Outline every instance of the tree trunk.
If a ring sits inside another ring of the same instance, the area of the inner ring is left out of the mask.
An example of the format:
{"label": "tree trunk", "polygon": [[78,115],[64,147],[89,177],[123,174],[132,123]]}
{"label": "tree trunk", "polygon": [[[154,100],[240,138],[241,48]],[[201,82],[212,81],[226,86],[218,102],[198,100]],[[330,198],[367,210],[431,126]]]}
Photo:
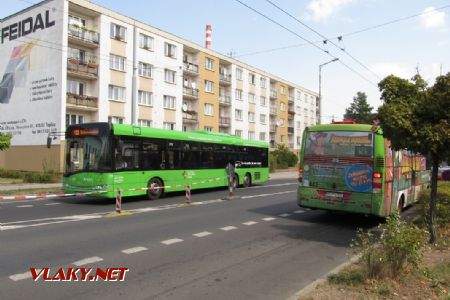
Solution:
{"label": "tree trunk", "polygon": [[430,194],[429,217],[429,226],[430,238],[429,243],[433,245],[436,241],[435,221],[436,215],[436,206],[437,184],[437,176],[439,165],[439,159],[433,155],[432,159],[431,190]]}

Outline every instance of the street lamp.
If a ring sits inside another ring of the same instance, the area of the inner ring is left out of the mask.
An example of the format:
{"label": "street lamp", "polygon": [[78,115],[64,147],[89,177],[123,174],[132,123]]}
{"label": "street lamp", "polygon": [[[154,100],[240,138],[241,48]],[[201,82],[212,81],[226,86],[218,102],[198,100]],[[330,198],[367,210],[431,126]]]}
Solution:
{"label": "street lamp", "polygon": [[335,58],[329,61],[319,65],[319,100],[319,124],[321,124],[322,108],[321,90],[321,73],[322,67],[328,64],[336,61],[340,59],[339,58]]}

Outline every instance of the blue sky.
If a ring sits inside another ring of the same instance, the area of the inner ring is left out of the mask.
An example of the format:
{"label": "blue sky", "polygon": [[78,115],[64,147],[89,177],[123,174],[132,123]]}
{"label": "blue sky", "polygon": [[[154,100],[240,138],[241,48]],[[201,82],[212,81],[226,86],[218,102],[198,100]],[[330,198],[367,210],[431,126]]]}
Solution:
{"label": "blue sky", "polygon": [[[450,1],[444,0],[270,0],[274,3],[345,50],[338,49],[329,42],[325,45],[319,41],[323,39],[264,0],[239,0],[286,27],[292,32],[282,28],[234,0],[174,0],[170,1],[128,0],[93,0],[93,2],[204,46],[206,24],[211,24],[213,31],[213,50],[225,54],[232,52],[235,58],[312,90],[318,92],[318,66],[332,59],[324,50],[340,60],[322,68],[323,121],[328,122],[333,114],[339,120],[358,91],[366,92],[370,104],[376,108],[381,104],[377,84],[383,77],[392,74],[409,79],[418,70],[431,85],[436,76],[450,72]],[[37,2],[30,0],[9,0],[2,3],[1,18]],[[350,34],[364,29],[417,14],[421,15],[363,32]],[[298,36],[313,42],[322,49],[308,45],[288,47],[307,43]],[[362,66],[344,53],[344,51],[360,62]],[[288,48],[281,50],[265,51],[284,47]],[[342,41],[333,38],[343,36]],[[449,6],[440,10],[431,9]]]}

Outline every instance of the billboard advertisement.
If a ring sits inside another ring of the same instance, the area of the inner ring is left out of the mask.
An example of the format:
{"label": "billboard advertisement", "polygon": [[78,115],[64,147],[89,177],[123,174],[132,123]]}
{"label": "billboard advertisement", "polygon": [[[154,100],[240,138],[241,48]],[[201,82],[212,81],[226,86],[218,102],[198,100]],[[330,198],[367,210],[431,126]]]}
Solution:
{"label": "billboard advertisement", "polygon": [[64,1],[48,1],[32,7],[8,18],[3,19],[0,25],[1,34],[0,41],[0,132],[12,134],[12,146],[27,145],[44,145],[49,131],[61,131],[61,102],[63,98],[62,92],[63,32],[63,17]]}

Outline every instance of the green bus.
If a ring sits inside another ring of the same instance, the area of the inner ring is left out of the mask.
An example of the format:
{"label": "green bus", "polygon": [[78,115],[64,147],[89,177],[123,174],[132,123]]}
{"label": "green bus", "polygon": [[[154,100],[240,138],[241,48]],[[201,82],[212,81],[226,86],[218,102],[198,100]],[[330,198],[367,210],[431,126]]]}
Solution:
{"label": "green bus", "polygon": [[99,123],[86,123],[69,126],[66,131],[66,151],[63,187],[65,193],[79,193],[94,192],[101,197],[112,198],[116,196],[117,190],[121,190],[122,196],[134,196],[147,194],[150,199],[158,199],[166,192],[183,191],[188,184],[194,189],[228,186],[226,167],[230,162],[235,168],[233,183],[236,188],[239,184],[246,187],[254,183],[262,183],[268,180],[268,144],[264,142],[246,140],[228,134],[199,131],[183,132],[121,124]]}
{"label": "green bus", "polygon": [[382,131],[379,127],[343,121],[330,124],[318,125],[305,129],[300,154],[299,177],[299,183],[297,195],[297,204],[301,207],[317,209],[351,212],[384,217],[396,210],[401,212],[405,207],[417,201],[419,193],[429,185],[429,172],[426,168],[426,161],[424,157],[416,155],[408,151],[393,151],[390,147],[390,141],[384,138]]}

